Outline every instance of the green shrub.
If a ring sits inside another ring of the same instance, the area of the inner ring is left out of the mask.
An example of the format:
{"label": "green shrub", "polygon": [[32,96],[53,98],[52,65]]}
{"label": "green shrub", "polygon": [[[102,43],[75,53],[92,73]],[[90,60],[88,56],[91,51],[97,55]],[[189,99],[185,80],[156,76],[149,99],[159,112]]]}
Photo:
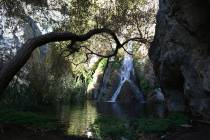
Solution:
{"label": "green shrub", "polygon": [[154,88],[150,86],[149,82],[145,79],[144,78],[143,76],[140,80],[140,85],[144,92],[145,91],[146,92],[152,90]]}
{"label": "green shrub", "polygon": [[17,108],[25,109],[30,108],[37,105],[39,101],[40,98],[38,98],[37,93],[36,95],[33,89],[32,90],[30,86],[28,87],[24,85],[12,84],[10,84],[4,93],[1,97],[0,103],[6,104],[14,106]]}
{"label": "green shrub", "polygon": [[97,68],[99,68],[101,70],[105,70],[105,68],[107,64],[107,58],[102,58],[104,59],[101,59],[99,63]]}

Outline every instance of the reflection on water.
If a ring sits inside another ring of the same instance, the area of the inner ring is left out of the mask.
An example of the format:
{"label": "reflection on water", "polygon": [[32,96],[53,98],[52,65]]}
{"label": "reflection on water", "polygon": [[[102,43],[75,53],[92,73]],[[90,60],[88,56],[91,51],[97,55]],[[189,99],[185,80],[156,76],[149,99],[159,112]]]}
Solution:
{"label": "reflection on water", "polygon": [[61,122],[67,124],[67,129],[66,131],[68,135],[85,135],[85,133],[99,116],[108,117],[113,116],[118,118],[129,119],[144,117],[152,116],[156,116],[163,117],[164,115],[165,110],[163,105],[156,105],[158,104],[151,105],[136,103],[125,104],[114,102],[116,103],[104,102],[97,103],[90,101],[88,101],[83,104],[66,105],[62,105],[60,106],[58,111],[59,117],[61,120]]}
{"label": "reflection on water", "polygon": [[68,127],[67,130],[67,134],[72,135],[81,135],[85,134],[86,129],[87,130],[97,117],[98,115],[96,109],[96,108],[93,103],[92,103],[88,101],[87,102],[83,104],[71,105],[62,105],[60,109],[60,116],[61,120],[63,123],[67,123]]}

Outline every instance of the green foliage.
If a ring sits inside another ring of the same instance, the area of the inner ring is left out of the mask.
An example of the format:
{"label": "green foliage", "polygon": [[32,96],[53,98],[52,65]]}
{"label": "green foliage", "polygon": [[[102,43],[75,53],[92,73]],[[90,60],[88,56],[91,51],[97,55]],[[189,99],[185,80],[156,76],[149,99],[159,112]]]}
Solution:
{"label": "green foliage", "polygon": [[0,102],[3,104],[11,105],[21,109],[26,109],[31,108],[39,104],[39,98],[38,100],[37,96],[33,90],[29,87],[25,85],[20,85],[15,83],[11,83],[7,88],[3,95],[2,94]]}
{"label": "green foliage", "polygon": [[103,60],[102,58],[98,65],[98,68],[103,71],[104,71],[107,64],[107,58],[103,58]]}
{"label": "green foliage", "polygon": [[152,86],[148,80],[147,78],[146,80],[145,74],[149,73],[148,72],[146,68],[148,64],[149,63],[147,59],[146,60],[145,62],[138,61],[140,60],[136,58],[134,58],[134,65],[136,74],[140,82],[140,86],[145,93],[149,93],[149,92],[154,90],[155,89],[159,87],[160,86],[156,83],[153,85]]}
{"label": "green foliage", "polygon": [[92,13],[91,8],[93,5],[90,0],[71,0],[69,10],[71,18],[69,21],[68,26],[68,30],[79,34],[82,34],[86,32],[90,29],[92,25],[91,26],[90,22],[92,18]]}
{"label": "green foliage", "polygon": [[30,127],[39,128],[49,129],[53,129],[57,128],[56,119],[54,118],[43,116],[30,112],[17,111],[12,109],[1,109],[0,112],[0,123],[3,124],[15,124],[27,126],[29,125]]}
{"label": "green foliage", "polygon": [[143,77],[141,77],[140,80],[140,85],[144,92],[145,90],[146,92],[154,89],[152,86],[151,88],[151,86],[147,80]]}
{"label": "green foliage", "polygon": [[129,132],[129,131],[126,125],[128,121],[117,118],[113,117],[109,116],[111,117],[101,117],[97,118],[92,126],[93,131],[94,135],[98,138],[105,138],[118,139],[123,136],[128,136]]}
{"label": "green foliage", "polygon": [[[37,106],[45,104],[53,104],[57,102],[69,103],[73,101],[76,102],[83,101],[85,98],[86,84],[82,74],[80,76],[74,75],[71,64],[65,57],[61,55],[62,49],[62,43],[61,48],[53,46],[50,48],[53,48],[47,56],[43,63],[44,64],[40,64],[40,60],[34,59],[38,57],[34,57],[28,64],[29,68],[29,76],[25,78],[26,84],[20,84],[17,80],[13,80],[2,98],[1,102],[22,108],[28,108]],[[34,56],[39,56],[38,52],[34,52]]]}
{"label": "green foliage", "polygon": [[165,118],[142,118],[134,120],[131,125],[134,128],[132,128],[136,135],[137,134],[142,132],[145,133],[158,133],[165,132],[174,127],[178,127],[182,124],[188,123],[189,119],[185,114],[177,112],[173,112],[175,113],[171,113]]}
{"label": "green foliage", "polygon": [[122,64],[123,58],[121,57],[116,56],[114,61],[112,62],[111,63],[113,69],[120,69],[120,68]]}
{"label": "green foliage", "polygon": [[1,103],[9,105],[14,106],[21,109],[28,110],[31,108],[36,108],[40,106],[41,105],[52,105],[58,103],[56,102],[61,102],[67,104],[69,104],[73,102],[83,102],[86,98],[86,93],[85,95],[86,90],[86,86],[84,82],[83,83],[81,79],[76,80],[70,75],[66,75],[59,78],[51,77],[48,82],[49,83],[47,91],[39,94],[34,89],[34,87],[23,85],[16,84],[12,84],[7,88],[0,101]]}
{"label": "green foliage", "polygon": [[59,79],[53,79],[51,80],[51,84],[47,98],[48,98],[54,101],[58,101],[67,104],[69,104],[73,102],[83,102],[86,97],[85,90],[86,92],[86,86],[84,82],[80,79],[77,80],[72,77],[69,75],[64,75],[66,76],[63,76]]}
{"label": "green foliage", "polygon": [[167,118],[171,121],[174,126],[180,126],[182,124],[188,123],[189,119],[189,117],[183,113],[177,112],[171,112],[168,116]]}
{"label": "green foliage", "polygon": [[61,44],[54,44],[56,45],[51,47],[52,49],[51,48],[50,58],[49,62],[45,62],[48,64],[50,64],[50,70],[49,70],[51,75],[56,76],[54,77],[58,78],[66,74],[67,73],[71,73],[72,75],[72,68],[71,64],[65,57],[61,55],[61,53],[63,50],[63,48],[68,44],[64,43],[59,43]]}
{"label": "green foliage", "polygon": [[139,119],[134,122],[134,128],[137,134],[141,132],[148,133],[156,133],[163,132],[169,129],[170,125],[170,121],[168,119],[158,118],[141,118],[143,119]]}
{"label": "green foliage", "polygon": [[[61,54],[69,42],[61,42],[63,43],[58,43],[51,47],[51,53],[44,64],[38,64],[37,62],[29,64],[29,72],[27,82],[30,83],[30,89],[24,89],[21,93],[14,90],[18,88],[8,90],[9,95],[14,95],[10,102],[13,102],[23,104],[38,104],[42,102],[50,103],[59,100],[66,102],[74,99],[74,97],[79,98],[80,94],[83,99],[85,92],[85,87],[90,83],[93,72],[88,70],[85,65],[73,66],[70,61],[72,57],[75,64],[84,60],[87,52],[87,50],[83,49],[79,52],[70,56],[69,58],[65,57]],[[56,30],[62,31],[67,30],[79,34],[84,33],[91,29],[95,28],[106,27],[112,29],[123,38],[127,38],[133,31],[137,32],[136,25],[143,25],[138,23],[133,22],[138,20],[141,16],[141,11],[137,5],[143,5],[146,0],[126,0],[106,1],[107,2],[96,0],[97,1],[85,0],[73,0],[69,1],[61,1],[59,7],[65,11],[62,13],[68,14],[69,19],[62,27],[52,26],[57,28]],[[89,40],[85,45],[93,50],[97,53],[110,53],[111,47],[114,41],[103,34],[98,37],[94,36],[94,41]],[[23,18],[27,16],[22,5],[25,0],[15,2],[11,0],[1,0],[0,3],[7,12],[9,16]],[[32,4],[32,14],[37,8],[43,12],[46,12],[45,8],[49,6],[47,2],[36,2],[31,0],[27,0],[27,4]],[[121,58],[112,63],[113,68],[119,69],[121,65]],[[106,59],[102,59],[99,64],[99,68],[104,69],[106,65]],[[129,27],[130,30],[128,35],[125,35],[121,32]],[[29,103],[27,103],[31,100],[39,100]],[[34,61],[34,58],[40,58],[36,56],[31,60]],[[55,21],[49,23],[49,25],[53,24]],[[84,45],[82,42],[79,46]],[[134,16],[139,14],[140,16]],[[132,18],[138,18],[135,20]]]}
{"label": "green foliage", "polygon": [[[99,62],[95,62],[97,63],[91,68],[92,72],[90,76],[91,76],[87,84],[88,85],[87,88],[88,90],[91,86],[91,89],[94,85],[96,81],[97,82],[95,77],[102,75],[105,71],[108,61],[108,59],[106,58],[102,58],[97,61]],[[89,94],[92,95],[92,94],[93,93]]]}
{"label": "green foliage", "polygon": [[145,93],[148,93],[160,87],[158,84],[154,85],[151,85],[147,79],[146,80],[144,76],[140,76],[140,86]]}
{"label": "green foliage", "polygon": [[90,76],[92,76],[98,67],[99,63],[101,62],[102,58],[99,58],[93,65],[90,69],[92,73],[92,75]]}
{"label": "green foliage", "polygon": [[115,69],[119,69],[121,67],[121,63],[116,61],[112,62],[112,68]]}
{"label": "green foliage", "polygon": [[116,139],[120,139],[120,137],[124,137],[128,138],[132,140],[136,140],[138,136],[139,133],[161,133],[172,130],[171,129],[171,128],[178,127],[182,124],[184,124],[188,123],[189,119],[185,114],[177,112],[173,112],[175,113],[171,113],[165,118],[155,118],[151,117],[147,118],[143,118],[135,119],[130,121],[123,119],[112,117],[106,116],[97,118],[92,126],[93,134],[94,132],[95,137],[104,139],[107,138]]}

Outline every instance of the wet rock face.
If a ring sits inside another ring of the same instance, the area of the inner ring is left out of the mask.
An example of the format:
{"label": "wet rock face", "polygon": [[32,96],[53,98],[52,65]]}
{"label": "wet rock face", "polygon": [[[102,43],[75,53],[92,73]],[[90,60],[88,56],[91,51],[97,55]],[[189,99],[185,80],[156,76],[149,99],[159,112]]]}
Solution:
{"label": "wet rock face", "polygon": [[191,110],[198,113],[202,114],[205,116],[210,116],[209,112],[210,112],[210,41],[210,1],[208,0],[201,1],[197,0],[159,0],[159,10],[157,16],[157,21],[156,32],[154,40],[150,48],[149,52],[150,58],[154,66],[154,69],[164,93],[166,97],[168,108],[170,110],[176,110],[182,111]]}
{"label": "wet rock face", "polygon": [[112,67],[108,67],[106,71],[104,76],[106,77],[103,77],[107,79],[107,81],[103,81],[103,83],[102,82],[102,81],[101,79],[101,84],[104,84],[106,85],[101,85],[103,86],[98,88],[102,88],[100,90],[100,93],[98,93],[99,95],[98,94],[98,99],[96,100],[103,101],[107,101],[111,99],[113,95],[113,94],[116,90],[119,84],[120,80],[120,71],[118,70],[113,70]]}
{"label": "wet rock face", "polygon": [[139,101],[137,97],[135,95],[135,91],[133,91],[132,83],[131,83],[127,81],[123,84],[123,85],[121,89],[120,93],[117,99],[117,101],[122,102],[132,102],[137,101],[135,102]]}

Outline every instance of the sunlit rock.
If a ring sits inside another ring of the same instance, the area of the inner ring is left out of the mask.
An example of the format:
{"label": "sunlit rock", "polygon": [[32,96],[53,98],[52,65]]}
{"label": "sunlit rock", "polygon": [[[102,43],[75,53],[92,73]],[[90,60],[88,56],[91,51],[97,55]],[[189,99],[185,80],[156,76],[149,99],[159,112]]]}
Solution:
{"label": "sunlit rock", "polygon": [[97,68],[94,74],[93,73],[92,81],[90,81],[89,85],[88,83],[87,92],[88,96],[91,100],[92,97],[92,99],[96,99],[98,95],[99,91],[100,93],[100,88],[103,77],[103,72],[105,71],[101,70],[103,69]]}

